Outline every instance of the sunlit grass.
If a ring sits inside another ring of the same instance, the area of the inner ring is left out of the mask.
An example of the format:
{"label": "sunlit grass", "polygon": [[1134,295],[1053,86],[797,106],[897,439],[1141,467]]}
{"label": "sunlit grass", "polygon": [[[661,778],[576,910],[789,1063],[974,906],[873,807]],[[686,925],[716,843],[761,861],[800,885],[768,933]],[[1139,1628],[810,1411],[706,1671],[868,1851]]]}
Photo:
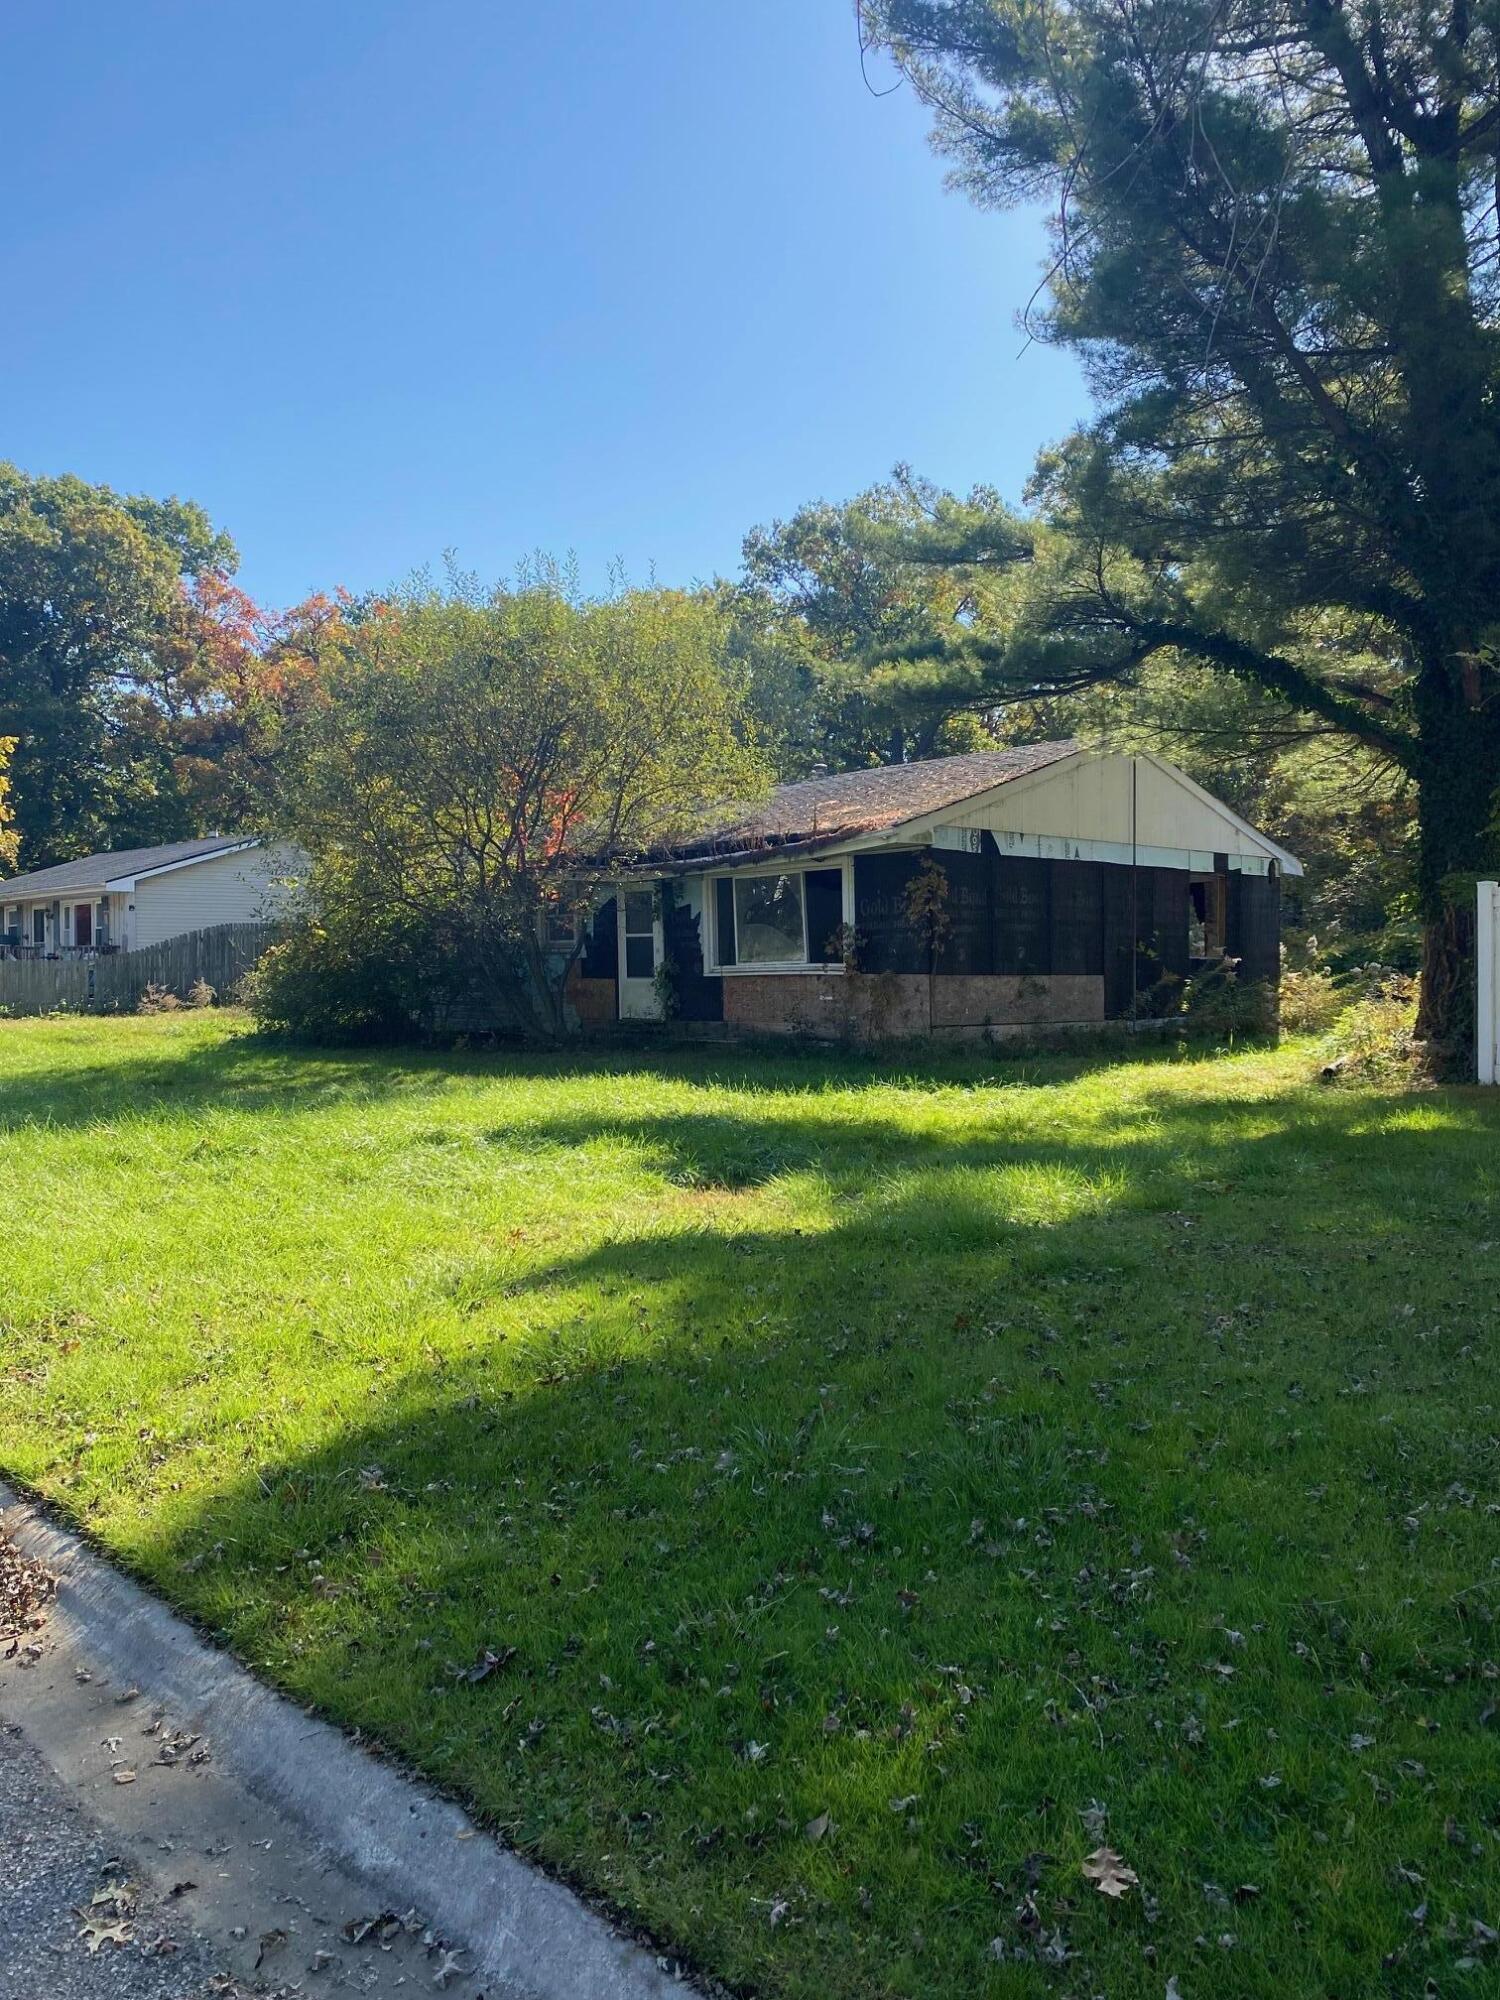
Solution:
{"label": "sunlit grass", "polygon": [[[923,1061],[712,1051],[541,1059],[288,1053],[256,1044],[231,1017],[0,1024],[0,1465],[45,1492],[277,1683],[373,1735],[463,1793],[507,1836],[746,1990],[823,2000],[999,1994],[1302,1996],[1487,1992],[1500,1913],[1496,1293],[1500,1272],[1500,1112],[1475,1092],[1401,1097],[1319,1087],[1306,1050],[1108,1064],[956,1054]],[[1082,1878],[1098,1810],[1143,1888],[1114,1906]],[[475,1683],[456,1671],[514,1646],[503,1668]]]}

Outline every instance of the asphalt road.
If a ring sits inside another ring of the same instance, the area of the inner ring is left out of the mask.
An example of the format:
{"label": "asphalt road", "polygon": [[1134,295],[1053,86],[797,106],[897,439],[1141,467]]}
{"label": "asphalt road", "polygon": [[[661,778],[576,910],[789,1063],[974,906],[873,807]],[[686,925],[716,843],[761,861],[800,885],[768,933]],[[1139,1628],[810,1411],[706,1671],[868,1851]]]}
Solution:
{"label": "asphalt road", "polygon": [[177,1909],[164,1905],[140,1886],[129,1856],[123,1855],[24,1740],[16,1724],[0,1727],[0,2000],[209,2000],[236,1993]]}

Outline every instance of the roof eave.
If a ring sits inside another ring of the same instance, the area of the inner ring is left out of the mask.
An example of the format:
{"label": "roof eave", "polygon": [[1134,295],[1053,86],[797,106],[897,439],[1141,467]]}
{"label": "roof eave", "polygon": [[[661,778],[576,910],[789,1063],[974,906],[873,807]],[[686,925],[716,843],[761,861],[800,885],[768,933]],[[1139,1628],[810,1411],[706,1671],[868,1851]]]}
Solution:
{"label": "roof eave", "polygon": [[205,852],[139,871],[135,875],[112,878],[104,886],[111,891],[133,891],[138,883],[260,846],[259,837],[251,837],[213,848]]}

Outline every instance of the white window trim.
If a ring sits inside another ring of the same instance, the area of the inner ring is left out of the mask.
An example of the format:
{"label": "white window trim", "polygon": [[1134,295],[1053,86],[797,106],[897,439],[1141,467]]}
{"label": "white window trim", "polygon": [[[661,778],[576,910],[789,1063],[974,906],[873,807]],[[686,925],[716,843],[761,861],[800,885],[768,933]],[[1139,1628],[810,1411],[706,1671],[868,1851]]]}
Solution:
{"label": "white window trim", "polygon": [[829,871],[839,869],[842,883],[842,923],[852,927],[854,920],[854,869],[852,856],[790,860],[722,871],[704,877],[703,907],[701,922],[705,977],[767,976],[843,976],[845,967],[842,961],[812,961],[808,956],[806,886],[801,897],[804,959],[727,964],[719,963],[718,912],[718,885],[720,881]]}

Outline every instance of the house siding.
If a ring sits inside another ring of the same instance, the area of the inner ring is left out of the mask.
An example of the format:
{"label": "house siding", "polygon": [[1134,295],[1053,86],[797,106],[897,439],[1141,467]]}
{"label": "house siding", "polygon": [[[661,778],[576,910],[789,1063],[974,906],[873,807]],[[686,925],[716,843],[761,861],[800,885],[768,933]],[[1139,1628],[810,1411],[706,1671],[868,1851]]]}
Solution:
{"label": "house siding", "polygon": [[128,944],[131,949],[144,948],[188,932],[220,924],[273,920],[286,905],[287,894],[280,881],[293,867],[286,852],[254,848],[213,857],[138,880],[130,897]]}

